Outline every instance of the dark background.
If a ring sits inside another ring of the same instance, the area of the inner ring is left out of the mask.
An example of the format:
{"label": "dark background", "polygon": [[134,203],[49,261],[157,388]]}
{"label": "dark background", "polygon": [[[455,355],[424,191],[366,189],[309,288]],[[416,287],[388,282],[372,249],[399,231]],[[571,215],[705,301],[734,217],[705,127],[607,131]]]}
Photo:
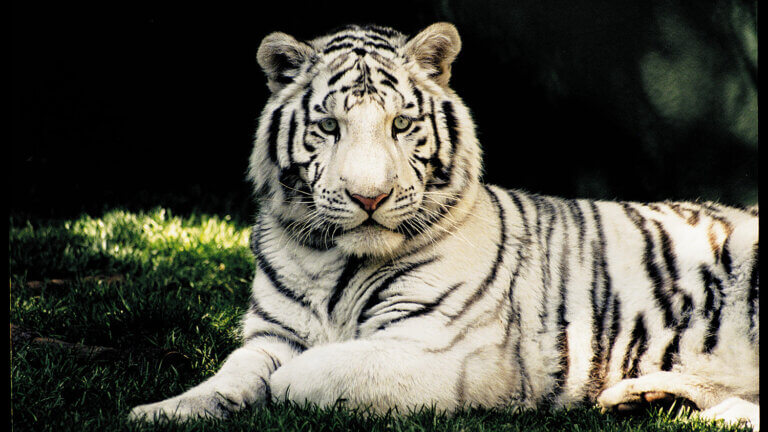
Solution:
{"label": "dark background", "polygon": [[12,10],[12,73],[11,211],[43,217],[62,217],[114,207],[141,208],[163,205],[181,213],[193,210],[248,216],[255,208],[244,178],[256,119],[268,95],[265,80],[254,58],[261,38],[274,30],[309,39],[346,23],[378,23],[412,34],[438,20],[455,22],[463,39],[463,48],[453,68],[452,85],[473,112],[486,156],[485,181],[542,193],[566,196],[648,201],[664,199],[712,199],[731,204],[754,204],[757,200],[757,1],[724,1],[681,2],[621,0],[567,2],[552,0],[492,1],[413,1],[364,2],[360,1],[250,2],[246,5],[105,2],[93,4],[15,2]]}

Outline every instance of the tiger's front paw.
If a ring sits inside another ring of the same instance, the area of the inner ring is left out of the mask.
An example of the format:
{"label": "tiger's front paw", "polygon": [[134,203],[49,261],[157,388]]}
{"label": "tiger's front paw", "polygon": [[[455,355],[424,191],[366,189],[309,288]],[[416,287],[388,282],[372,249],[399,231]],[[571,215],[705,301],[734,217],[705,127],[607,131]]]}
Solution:
{"label": "tiger's front paw", "polygon": [[176,397],[160,402],[142,405],[134,407],[129,414],[129,420],[134,421],[163,422],[167,421],[182,420],[192,418],[218,418],[222,417],[226,414],[227,410],[212,398],[201,396],[194,397]]}
{"label": "tiger's front paw", "polygon": [[368,388],[361,380],[366,376],[356,362],[355,356],[348,352],[352,349],[346,345],[338,344],[314,348],[295,358],[283,365],[271,374],[269,381],[272,398],[275,402],[290,401],[300,404],[311,403],[323,407],[331,406],[346,400],[357,399],[358,393],[352,394],[353,391]]}
{"label": "tiger's front paw", "polygon": [[623,413],[634,412],[646,408],[652,404],[665,406],[672,405],[673,402],[679,401],[679,407],[685,407],[696,409],[695,404],[687,400],[679,398],[677,395],[665,391],[655,390],[651,390],[637,385],[639,379],[626,379],[603,391],[599,396],[597,400],[603,412],[613,410]]}
{"label": "tiger's front paw", "polygon": [[198,418],[225,418],[231,413],[247,406],[247,400],[242,395],[230,393],[226,395],[220,392],[213,392],[209,394],[184,394],[159,402],[137,406],[131,410],[128,417],[130,421],[164,422]]}
{"label": "tiger's front paw", "polygon": [[273,400],[277,402],[290,401],[300,404],[311,403],[320,406],[331,406],[339,401],[340,391],[334,383],[333,379],[325,373],[313,373],[314,368],[303,368],[307,365],[288,363],[275,371],[270,378],[270,386]]}

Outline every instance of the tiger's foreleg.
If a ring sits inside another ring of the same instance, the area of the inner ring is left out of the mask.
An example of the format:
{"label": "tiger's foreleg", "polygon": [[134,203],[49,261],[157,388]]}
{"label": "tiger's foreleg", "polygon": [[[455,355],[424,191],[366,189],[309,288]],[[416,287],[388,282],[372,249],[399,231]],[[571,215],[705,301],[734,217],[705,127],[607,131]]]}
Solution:
{"label": "tiger's foreleg", "polygon": [[455,393],[458,372],[457,361],[448,353],[435,354],[427,352],[417,343],[400,340],[356,340],[311,348],[284,365],[272,375],[270,383],[274,399],[278,401],[288,400],[301,404],[308,402],[323,407],[342,404],[348,407],[369,408],[377,412],[383,412],[394,406],[406,410],[426,405],[442,410],[456,408],[459,402]]}
{"label": "tiger's foreleg", "polygon": [[203,417],[224,417],[231,412],[239,410],[249,405],[265,401],[269,396],[269,378],[271,373],[296,354],[295,350],[287,343],[275,339],[259,338],[247,342],[228,356],[220,370],[212,377],[198,385],[179,395],[160,402],[138,406],[132,409],[129,415],[129,420],[161,421],[171,419],[181,419]]}
{"label": "tiger's foreleg", "polygon": [[701,377],[673,372],[661,371],[630,379],[624,379],[601,393],[596,402],[605,409],[613,409],[622,404],[633,404],[651,401],[665,393],[673,397],[686,399],[694,403],[698,408],[704,410],[698,415],[703,418],[715,420],[721,419],[728,423],[742,423],[749,422],[755,430],[759,430],[759,405],[741,398],[735,390]]}

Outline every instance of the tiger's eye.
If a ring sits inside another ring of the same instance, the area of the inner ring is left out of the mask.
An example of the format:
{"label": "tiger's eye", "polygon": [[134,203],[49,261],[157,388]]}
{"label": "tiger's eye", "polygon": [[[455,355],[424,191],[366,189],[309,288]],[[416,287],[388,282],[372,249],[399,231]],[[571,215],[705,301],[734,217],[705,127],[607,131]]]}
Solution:
{"label": "tiger's eye", "polygon": [[409,128],[411,124],[411,119],[407,117],[400,115],[395,118],[393,122],[393,126],[396,131],[400,132],[405,130]]}
{"label": "tiger's eye", "polygon": [[336,132],[338,128],[338,121],[332,118],[327,118],[320,121],[319,125],[322,130],[327,133],[334,133]]}

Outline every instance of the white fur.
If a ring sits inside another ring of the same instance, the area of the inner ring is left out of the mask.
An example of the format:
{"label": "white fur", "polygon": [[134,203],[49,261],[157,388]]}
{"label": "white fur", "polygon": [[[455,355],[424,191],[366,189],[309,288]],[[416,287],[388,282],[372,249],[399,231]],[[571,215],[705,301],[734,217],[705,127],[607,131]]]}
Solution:
{"label": "white fur", "polygon": [[[215,376],[177,397],[133,409],[131,418],[179,418],[217,416],[272,398],[327,406],[339,403],[381,412],[396,408],[402,412],[426,405],[452,411],[467,406],[564,406],[593,401],[607,408],[640,398],[644,392],[665,391],[694,401],[708,418],[744,419],[759,428],[754,402],[759,401],[757,300],[754,274],[758,233],[756,214],[715,204],[675,203],[645,204],[564,200],[482,185],[479,180],[481,153],[468,110],[446,84],[461,41],[452,25],[436,24],[410,40],[388,30],[355,27],[304,43],[283,34],[268,35],[259,51],[259,62],[267,73],[273,93],[260,119],[249,174],[262,198],[252,245],[260,265],[253,283],[252,303],[243,320],[244,346],[234,352]],[[390,194],[370,216],[350,198],[355,194],[369,197]],[[413,128],[400,134],[391,128],[397,115],[413,117]],[[339,130],[329,134],[318,127],[320,118],[337,119]],[[391,47],[373,49],[384,37]]]}

